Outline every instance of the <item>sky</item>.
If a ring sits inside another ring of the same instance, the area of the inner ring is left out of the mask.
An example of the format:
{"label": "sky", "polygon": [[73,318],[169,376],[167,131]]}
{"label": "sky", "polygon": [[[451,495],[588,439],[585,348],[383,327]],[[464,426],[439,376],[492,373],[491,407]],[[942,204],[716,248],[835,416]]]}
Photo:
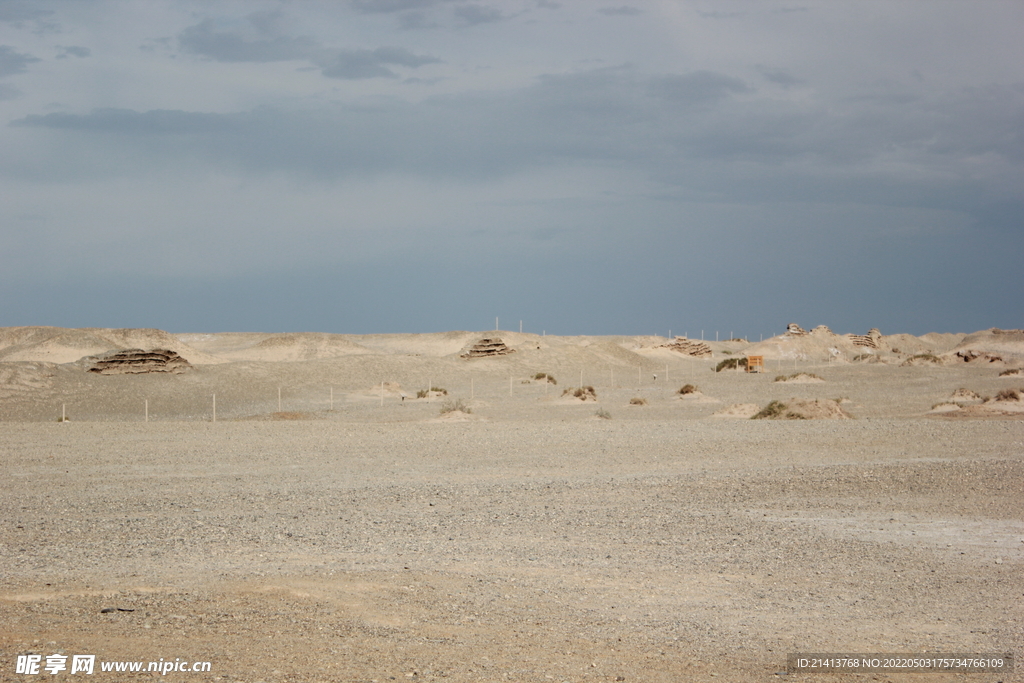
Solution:
{"label": "sky", "polygon": [[176,332],[430,332],[500,328],[550,334],[640,334],[768,337],[791,323],[843,332],[959,332],[1024,326],[1024,2],[621,0],[0,0],[0,326],[153,327]]}

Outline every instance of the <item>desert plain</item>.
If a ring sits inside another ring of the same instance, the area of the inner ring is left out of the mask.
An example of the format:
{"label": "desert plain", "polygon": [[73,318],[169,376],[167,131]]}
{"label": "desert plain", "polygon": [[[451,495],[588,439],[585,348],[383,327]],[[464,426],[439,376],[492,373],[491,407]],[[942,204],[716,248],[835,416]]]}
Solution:
{"label": "desert plain", "polygon": [[[964,334],[842,335],[793,327],[766,340],[702,341],[655,336],[560,336],[503,331],[376,335],[235,333],[173,334],[156,330],[0,328],[0,681],[77,679],[67,671],[25,676],[14,671],[18,655],[94,654],[98,661],[210,661],[209,673],[94,672],[95,681],[360,681],[1022,681],[1024,663],[1008,674],[808,674],[787,672],[788,653],[1011,653],[1024,652],[1024,332],[995,330]],[[175,372],[95,369],[124,349],[171,350],[187,362]],[[726,359],[764,358],[764,373],[715,369]],[[777,400],[771,419],[748,419]],[[474,346],[501,351],[473,356]]]}

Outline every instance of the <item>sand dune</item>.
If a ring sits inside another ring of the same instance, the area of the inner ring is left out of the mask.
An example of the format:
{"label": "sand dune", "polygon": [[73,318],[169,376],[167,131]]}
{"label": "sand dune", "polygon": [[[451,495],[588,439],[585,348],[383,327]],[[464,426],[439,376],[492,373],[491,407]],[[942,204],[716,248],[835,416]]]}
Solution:
{"label": "sand dune", "polygon": [[949,351],[953,353],[960,351],[975,351],[980,353],[997,354],[1020,360],[1024,359],[1024,330],[1001,330],[993,328],[988,330],[980,331],[967,335]]}
{"label": "sand dune", "polygon": [[155,329],[121,329],[93,328],[75,329],[52,327],[17,327],[13,328],[0,328],[0,361],[44,361],[56,363],[68,363],[77,361],[85,356],[98,355],[111,351],[136,348],[145,349],[163,348],[174,351],[193,364],[207,364],[224,362],[189,345],[170,333]]}
{"label": "sand dune", "polygon": [[353,341],[346,335],[319,333],[250,334],[240,333],[230,333],[223,335],[182,335],[181,338],[189,340],[196,348],[222,360],[237,361],[286,362],[334,358],[357,354],[368,354],[373,352]]}

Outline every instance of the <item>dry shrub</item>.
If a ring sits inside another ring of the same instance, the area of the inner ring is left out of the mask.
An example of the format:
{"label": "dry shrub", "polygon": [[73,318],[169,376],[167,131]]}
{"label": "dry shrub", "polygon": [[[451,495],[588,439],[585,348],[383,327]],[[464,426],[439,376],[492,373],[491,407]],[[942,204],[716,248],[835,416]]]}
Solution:
{"label": "dry shrub", "polygon": [[595,416],[602,419],[611,419],[612,417],[610,413],[606,409],[600,408],[595,412]]}
{"label": "dry shrub", "polygon": [[997,401],[1016,401],[1020,400],[1020,395],[1017,390],[1011,389],[1007,389],[997,392],[995,399]]}
{"label": "dry shrub", "polygon": [[641,406],[649,404],[646,398],[638,397],[634,397],[630,399],[630,405],[636,405]]}
{"label": "dry shrub", "polygon": [[442,405],[440,412],[441,415],[457,411],[467,414],[471,414],[472,410],[465,402],[462,398],[452,401],[445,401]]}
{"label": "dry shrub", "polygon": [[539,372],[534,375],[533,380],[542,380],[546,379],[548,383],[552,384],[557,385],[556,379],[551,375],[543,372]]}
{"label": "dry shrub", "polygon": [[691,384],[686,384],[676,392],[680,395],[686,395],[695,393],[699,390],[695,385]]}
{"label": "dry shrub", "polygon": [[723,370],[732,370],[747,367],[747,360],[746,356],[741,358],[729,358],[722,361],[716,366],[716,372],[720,372]]}
{"label": "dry shrub", "polygon": [[775,377],[774,382],[784,382],[803,378],[820,380],[825,381],[821,377],[814,373],[799,372],[787,376],[785,375],[779,375]]}
{"label": "dry shrub", "polygon": [[786,413],[787,405],[777,400],[772,400],[767,406],[752,417],[751,419],[777,419]]}
{"label": "dry shrub", "polygon": [[563,391],[563,396],[569,395],[584,401],[593,398],[595,401],[597,397],[596,392],[593,386],[587,385],[589,386],[574,388],[568,388]]}

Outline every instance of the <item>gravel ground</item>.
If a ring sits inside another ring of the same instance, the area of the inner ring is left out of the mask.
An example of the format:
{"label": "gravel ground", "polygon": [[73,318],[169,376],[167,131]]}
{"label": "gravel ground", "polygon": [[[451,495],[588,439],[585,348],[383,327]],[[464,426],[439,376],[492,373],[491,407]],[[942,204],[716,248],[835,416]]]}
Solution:
{"label": "gravel ground", "polygon": [[[13,673],[16,654],[93,653],[101,660],[210,660],[210,674],[96,674],[96,680],[349,681],[638,681],[763,680],[1021,681],[1023,668],[1010,675],[784,675],[790,652],[1024,652],[1024,424],[1019,420],[874,419],[776,422],[701,419],[707,408],[626,407],[630,390],[622,390],[610,420],[593,419],[594,405],[547,406],[540,393],[509,414],[495,392],[478,400],[479,422],[429,423],[439,404],[392,408],[390,420],[367,405],[296,421],[2,423],[4,476],[0,485],[0,680],[33,680]],[[664,417],[669,410],[700,410],[693,418]],[[539,410],[557,412],[558,418],[529,419]]]}

